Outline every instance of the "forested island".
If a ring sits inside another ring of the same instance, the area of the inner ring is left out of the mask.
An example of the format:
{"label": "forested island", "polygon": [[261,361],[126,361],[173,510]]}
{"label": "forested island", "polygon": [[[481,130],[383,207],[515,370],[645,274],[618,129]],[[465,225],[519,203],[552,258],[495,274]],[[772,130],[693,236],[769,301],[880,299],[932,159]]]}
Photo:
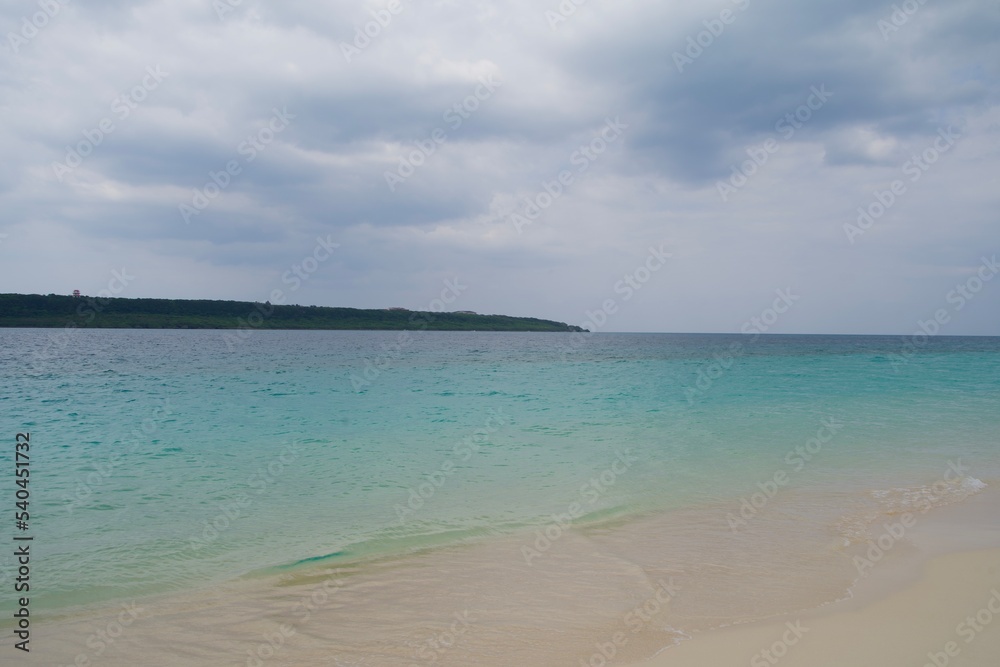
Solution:
{"label": "forested island", "polygon": [[0,294],[0,327],[84,327],[88,328],[215,329],[259,328],[266,329],[391,330],[578,332],[584,329],[559,322],[534,318],[476,314],[468,311],[448,312],[411,311],[403,308],[369,309],[291,305],[239,301],[98,297],[54,295]]}

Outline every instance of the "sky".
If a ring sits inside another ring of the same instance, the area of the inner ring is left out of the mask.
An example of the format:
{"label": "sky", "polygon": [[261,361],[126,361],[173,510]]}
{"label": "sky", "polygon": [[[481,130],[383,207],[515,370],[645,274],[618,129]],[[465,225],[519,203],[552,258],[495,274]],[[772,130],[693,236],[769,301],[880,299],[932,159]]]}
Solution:
{"label": "sky", "polygon": [[600,0],[376,0],[369,2],[215,0],[40,0],[3,3],[0,18],[0,292],[229,299],[353,307],[463,310],[553,319],[603,331],[828,333],[1000,335],[1000,145],[1000,4],[983,0],[825,1],[753,0],[661,3]]}

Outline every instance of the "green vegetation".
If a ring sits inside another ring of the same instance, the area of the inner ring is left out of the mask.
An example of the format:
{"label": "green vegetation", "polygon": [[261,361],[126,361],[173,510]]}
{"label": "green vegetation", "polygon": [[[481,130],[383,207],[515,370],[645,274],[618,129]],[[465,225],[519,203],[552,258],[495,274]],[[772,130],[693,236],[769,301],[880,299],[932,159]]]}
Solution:
{"label": "green vegetation", "polygon": [[247,328],[276,329],[399,330],[403,329],[560,332],[583,331],[578,327],[548,320],[498,315],[481,315],[464,312],[436,313],[391,309],[360,309],[212,300],[104,298],[42,295],[0,294],[0,327],[65,327],[70,326],[94,328],[194,328],[226,329]]}

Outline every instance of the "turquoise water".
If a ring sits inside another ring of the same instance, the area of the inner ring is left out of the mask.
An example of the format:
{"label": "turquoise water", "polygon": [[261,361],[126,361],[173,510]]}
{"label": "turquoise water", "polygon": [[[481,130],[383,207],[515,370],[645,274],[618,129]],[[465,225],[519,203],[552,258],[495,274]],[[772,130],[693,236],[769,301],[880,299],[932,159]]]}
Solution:
{"label": "turquoise water", "polygon": [[[31,523],[35,612],[42,614],[70,606],[186,589],[319,560],[348,563],[471,539],[488,539],[544,525],[578,502],[581,522],[612,517],[624,520],[670,509],[738,505],[779,469],[788,472],[788,488],[848,493],[927,484],[941,477],[949,461],[961,459],[972,477],[991,485],[1000,479],[1000,338],[930,338],[914,348],[899,337],[596,334],[445,333],[257,331],[234,346],[220,331],[44,330],[0,330],[3,429],[2,474],[12,477],[14,433],[31,431]],[[835,423],[835,434],[801,470],[786,458],[825,427]],[[0,586],[10,586],[12,558],[0,557]],[[3,536],[13,531],[13,515],[0,526]]]}

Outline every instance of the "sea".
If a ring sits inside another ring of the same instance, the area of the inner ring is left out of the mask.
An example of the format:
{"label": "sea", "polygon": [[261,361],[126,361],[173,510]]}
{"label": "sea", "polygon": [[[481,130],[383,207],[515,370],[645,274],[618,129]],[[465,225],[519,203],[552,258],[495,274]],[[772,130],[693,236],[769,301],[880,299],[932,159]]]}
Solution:
{"label": "sea", "polygon": [[[871,545],[906,550],[904,537],[878,540],[906,515],[917,521],[934,510],[1000,487],[1000,337],[347,331],[0,329],[1,488],[6,488],[0,540],[31,535],[31,608],[36,624],[55,623],[136,601],[150,608],[193,610],[191,619],[262,608],[269,619],[293,602],[287,591],[322,588],[327,621],[316,648],[335,646],[342,664],[488,664],[491,656],[531,665],[530,647],[584,647],[549,664],[586,665],[604,629],[640,627],[629,649],[646,656],[700,631],[842,600],[876,562]],[[15,528],[15,437],[30,433],[30,517],[26,528]],[[0,549],[0,624],[11,628],[17,566],[12,547]],[[232,633],[233,664],[253,664],[255,644],[240,645],[238,621],[214,631]],[[433,641],[450,627],[453,642]],[[244,601],[219,607],[222,596]]]}

